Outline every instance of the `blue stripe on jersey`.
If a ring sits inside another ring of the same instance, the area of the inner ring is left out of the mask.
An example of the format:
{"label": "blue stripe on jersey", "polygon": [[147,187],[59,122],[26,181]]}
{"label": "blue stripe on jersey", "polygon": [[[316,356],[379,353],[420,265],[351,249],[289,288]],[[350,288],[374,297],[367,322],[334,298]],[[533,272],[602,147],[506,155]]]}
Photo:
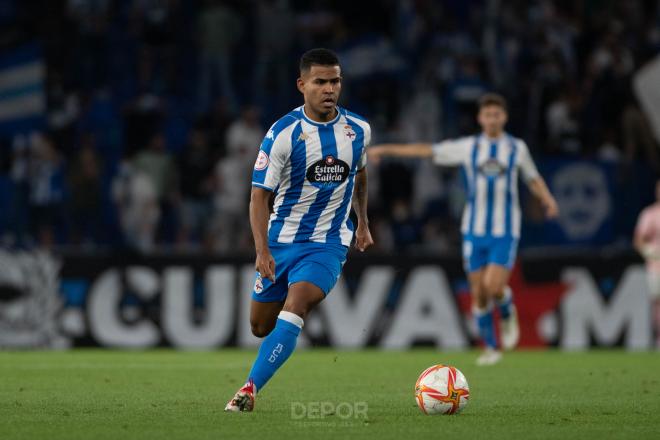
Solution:
{"label": "blue stripe on jersey", "polygon": [[[317,192],[315,200],[311,205],[307,213],[304,214],[300,222],[298,230],[293,242],[307,242],[313,233],[319,218],[323,211],[326,207],[336,187],[332,186],[322,188]],[[338,157],[337,151],[336,140],[334,134],[334,124],[327,126],[319,126],[318,128],[323,158],[329,156]]]}
{"label": "blue stripe on jersey", "polygon": [[[487,195],[486,216],[486,220],[485,231],[486,235],[492,235],[492,225],[494,206],[494,196],[495,184],[499,176],[487,176]],[[493,159],[497,160],[497,142],[492,142],[490,146],[489,159]]]}
{"label": "blue stripe on jersey", "polygon": [[[505,236],[509,237],[512,236],[513,223],[512,214],[513,195],[512,192],[512,178],[514,167],[516,162],[517,146],[515,141],[512,136],[508,136],[511,147],[506,179],[506,186],[507,190],[506,195],[505,224]],[[513,182],[513,184],[517,184],[517,182]]]}
{"label": "blue stripe on jersey", "polygon": [[[292,111],[274,123],[272,127],[271,127],[261,143],[260,150],[265,152],[270,157],[272,147],[276,138],[285,129],[298,121],[296,117],[296,112]],[[268,170],[267,166],[264,170],[253,170],[252,182],[260,184],[263,188],[271,190],[272,189],[264,185],[264,183]]]}
{"label": "blue stripe on jersey", "polygon": [[[346,215],[347,209],[350,209],[349,203],[350,203],[353,191],[356,169],[362,153],[365,140],[364,137],[364,132],[358,124],[346,118],[347,122],[356,134],[356,138],[352,143],[353,157],[350,176],[347,182],[347,186],[340,206],[333,218],[330,229],[326,238],[326,242],[333,242],[341,243],[340,231],[342,222]],[[347,227],[351,230],[353,230],[350,218],[347,221]]]}
{"label": "blue stripe on jersey", "polygon": [[301,124],[299,123],[292,131],[291,138],[292,151],[290,160],[291,172],[289,188],[285,192],[283,201],[276,213],[276,217],[271,223],[269,233],[269,241],[276,242],[283,226],[285,218],[291,214],[292,209],[298,202],[303,188],[306,170],[306,142],[299,140],[302,130]]}
{"label": "blue stripe on jersey", "polygon": [[475,217],[476,186],[477,184],[477,159],[478,155],[479,145],[480,136],[475,136],[475,141],[473,147],[471,161],[472,179],[472,184],[470,188],[470,195],[469,202],[471,207],[470,212],[470,216],[469,225],[467,233],[470,236],[473,232]]}
{"label": "blue stripe on jersey", "polygon": [[360,120],[364,122],[368,122],[365,118],[361,116],[346,109],[342,108],[341,110],[343,111],[346,116],[349,116]]}

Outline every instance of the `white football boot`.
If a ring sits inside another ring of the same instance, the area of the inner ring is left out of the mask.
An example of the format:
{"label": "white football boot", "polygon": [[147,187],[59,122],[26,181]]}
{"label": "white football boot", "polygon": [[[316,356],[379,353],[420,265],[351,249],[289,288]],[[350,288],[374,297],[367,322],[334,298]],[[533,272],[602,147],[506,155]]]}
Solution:
{"label": "white football boot", "polygon": [[489,347],[488,346],[476,360],[476,365],[481,366],[488,366],[493,365],[499,362],[502,358],[502,354],[499,350]]}
{"label": "white football boot", "polygon": [[519,342],[520,334],[517,312],[516,306],[512,304],[510,316],[506,319],[500,319],[500,334],[502,346],[505,350],[511,350],[515,348]]}

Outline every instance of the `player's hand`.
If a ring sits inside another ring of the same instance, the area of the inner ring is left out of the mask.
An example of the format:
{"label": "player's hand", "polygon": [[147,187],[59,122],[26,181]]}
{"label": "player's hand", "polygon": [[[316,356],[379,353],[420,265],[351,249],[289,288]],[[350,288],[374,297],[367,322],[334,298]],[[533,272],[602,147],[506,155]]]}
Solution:
{"label": "player's hand", "polygon": [[550,197],[544,201],[543,206],[545,213],[547,219],[556,219],[559,215],[559,210],[558,205],[556,201],[553,197]]}
{"label": "player's hand", "polygon": [[274,283],[275,281],[275,262],[270,252],[268,251],[261,252],[257,252],[257,255],[255,264],[255,268],[261,277],[269,280]]}
{"label": "player's hand", "polygon": [[356,239],[355,246],[360,252],[364,252],[367,248],[374,244],[369,228],[366,226],[359,224],[356,233]]}

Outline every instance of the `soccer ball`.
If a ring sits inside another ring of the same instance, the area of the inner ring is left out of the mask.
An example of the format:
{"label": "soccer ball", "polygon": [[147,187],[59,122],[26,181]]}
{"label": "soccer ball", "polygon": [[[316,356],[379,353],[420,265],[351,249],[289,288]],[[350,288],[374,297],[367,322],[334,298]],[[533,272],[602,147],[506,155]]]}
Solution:
{"label": "soccer ball", "polygon": [[469,398],[469,387],[465,376],[455,367],[440,364],[429,367],[420,374],[415,386],[415,396],[418,406],[424,413],[429,415],[440,414],[457,414],[466,406]]}

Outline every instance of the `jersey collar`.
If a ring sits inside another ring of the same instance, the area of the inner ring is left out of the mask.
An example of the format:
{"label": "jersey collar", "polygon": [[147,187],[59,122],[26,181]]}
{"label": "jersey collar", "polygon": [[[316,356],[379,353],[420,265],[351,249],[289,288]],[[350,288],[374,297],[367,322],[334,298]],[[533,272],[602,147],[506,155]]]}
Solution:
{"label": "jersey collar", "polygon": [[339,107],[338,106],[336,107],[337,113],[336,117],[329,121],[325,122],[320,122],[314,121],[308,117],[305,113],[305,109],[304,105],[302,106],[301,107],[301,113],[304,120],[308,123],[315,126],[319,127],[323,127],[335,124],[339,120],[341,116],[341,112]]}

